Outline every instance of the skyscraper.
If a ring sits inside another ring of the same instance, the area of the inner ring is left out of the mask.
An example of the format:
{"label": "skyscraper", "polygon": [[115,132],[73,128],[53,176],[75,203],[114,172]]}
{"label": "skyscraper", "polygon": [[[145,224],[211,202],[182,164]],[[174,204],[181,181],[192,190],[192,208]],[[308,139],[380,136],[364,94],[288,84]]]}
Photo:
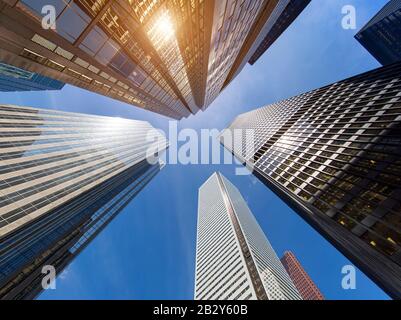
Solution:
{"label": "skyscraper", "polygon": [[289,251],[286,251],[281,259],[283,265],[293,282],[302,297],[303,300],[324,300],[324,297],[320,291],[304,269],[293,253]]}
{"label": "skyscraper", "polygon": [[219,173],[215,173],[199,188],[196,260],[195,299],[200,300],[274,300],[301,299],[299,294],[280,261],[237,188]]}
{"label": "skyscraper", "polygon": [[397,0],[390,0],[354,37],[379,61],[382,65],[385,65],[401,61],[401,1]]}
{"label": "skyscraper", "polygon": [[[262,42],[253,54],[249,60],[249,62],[252,66],[269,48],[294,21],[302,12],[308,5],[312,0],[287,0],[282,2],[280,6],[277,6],[274,12],[271,17],[271,23],[265,25],[265,35]],[[277,19],[273,19],[276,15]]]}
{"label": "skyscraper", "polygon": [[268,10],[264,10],[264,14],[262,19],[258,19],[250,34],[247,38],[230,71],[224,83],[223,88],[227,87],[231,81],[235,79],[248,62],[252,65],[279,37],[297,17],[309,3],[311,0],[280,0],[275,3],[271,2],[269,4]]}
{"label": "skyscraper", "polygon": [[[386,66],[238,116],[230,126],[220,137],[221,141],[235,156],[252,169],[254,174],[297,212],[388,293],[392,296],[401,298],[401,225],[400,221],[401,207],[401,108],[401,63]],[[254,141],[233,141],[230,136],[234,129],[249,129],[254,131]]]}
{"label": "skyscraper", "polygon": [[163,165],[157,161],[160,153],[167,147],[167,141],[146,122],[88,115],[8,105],[0,105],[0,254],[0,299],[29,299],[35,297],[42,289],[42,267],[51,264],[59,274],[124,207],[158,172]]}
{"label": "skyscraper", "polygon": [[[276,7],[287,0],[195,0],[191,1],[159,0],[0,0],[0,61],[92,91],[177,119],[186,117],[208,107],[218,95],[247,62],[249,51],[253,50],[264,25]],[[55,11],[55,25],[51,21],[52,13],[51,4]]]}
{"label": "skyscraper", "polygon": [[11,91],[25,91],[48,90],[60,90],[65,85],[62,82],[46,77],[40,75],[36,73],[31,72],[6,64],[0,62],[0,91],[6,92]]}

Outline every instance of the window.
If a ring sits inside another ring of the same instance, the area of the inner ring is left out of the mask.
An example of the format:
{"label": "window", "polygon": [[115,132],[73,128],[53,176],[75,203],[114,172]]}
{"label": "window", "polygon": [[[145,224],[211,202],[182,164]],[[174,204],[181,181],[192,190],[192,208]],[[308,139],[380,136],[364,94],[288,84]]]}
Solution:
{"label": "window", "polygon": [[50,4],[54,6],[56,10],[56,14],[59,15],[66,6],[70,1],[71,0],[52,0],[51,2],[48,0],[22,0],[21,2],[26,5],[29,9],[33,10],[36,14],[42,15],[41,11],[43,7],[43,6],[48,5]]}
{"label": "window", "polygon": [[95,55],[108,39],[107,35],[97,26],[95,26],[89,33],[82,42],[79,47],[86,52],[92,56]]}
{"label": "window", "polygon": [[21,56],[23,56],[31,60],[42,64],[45,63],[46,59],[46,58],[32,51],[25,48],[24,48],[21,54]]}
{"label": "window", "polygon": [[37,34],[36,34],[32,37],[32,41],[52,51],[56,48],[56,44],[53,43]]}
{"label": "window", "polygon": [[70,52],[61,48],[62,47],[57,47],[56,51],[55,49],[55,53],[56,53],[61,56],[69,60],[71,60],[72,59],[74,55]]}
{"label": "window", "polygon": [[113,67],[113,68],[124,76],[127,77],[133,72],[136,66],[124,53],[120,52],[118,52],[113,58],[110,63],[111,67]]}
{"label": "window", "polygon": [[95,73],[98,73],[100,70],[94,66],[92,65],[91,64],[88,68],[89,70]]}
{"label": "window", "polygon": [[133,71],[129,78],[135,85],[139,86],[145,81],[146,77],[145,73],[141,68],[137,67],[135,71]]}
{"label": "window", "polygon": [[110,39],[105,43],[105,44],[101,50],[97,53],[96,57],[99,62],[105,65],[107,65],[116,54],[119,50],[120,48],[117,43]]}
{"label": "window", "polygon": [[90,19],[75,3],[71,3],[69,6],[56,21],[57,31],[58,33],[72,43],[76,40],[86,27],[90,21]]}
{"label": "window", "polygon": [[62,65],[52,60],[48,59],[44,64],[49,67],[58,71],[63,71],[65,67],[65,66]]}
{"label": "window", "polygon": [[77,57],[75,60],[75,64],[76,63],[81,66],[85,68],[87,68],[89,65],[89,63]]}

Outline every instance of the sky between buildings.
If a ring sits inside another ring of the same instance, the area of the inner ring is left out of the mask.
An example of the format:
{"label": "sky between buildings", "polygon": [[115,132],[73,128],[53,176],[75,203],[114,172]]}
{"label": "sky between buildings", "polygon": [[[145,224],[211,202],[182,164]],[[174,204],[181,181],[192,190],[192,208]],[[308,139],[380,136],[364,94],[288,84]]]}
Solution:
{"label": "sky between buildings", "polygon": [[[387,295],[358,270],[355,290],[345,290],[341,288],[342,266],[352,264],[253,176],[235,176],[235,169],[238,165],[168,165],[158,175],[64,272],[57,280],[57,289],[44,292],[40,299],[193,299],[197,206],[197,190],[214,171],[220,171],[239,189],[279,256],[286,250],[292,250],[327,299],[388,299]],[[224,129],[239,114],[331,83],[380,66],[352,36],[385,4],[387,0],[313,0],[302,14],[254,66],[247,65],[243,71],[206,111],[182,120],[178,125],[179,129],[192,128],[198,131],[203,128]],[[134,107],[66,84],[63,90],[56,92],[0,93],[0,103],[6,103],[67,111],[145,120],[167,132],[168,124],[167,118]],[[352,5],[356,8],[357,30],[344,30],[341,26],[342,15],[341,10],[344,5]]]}

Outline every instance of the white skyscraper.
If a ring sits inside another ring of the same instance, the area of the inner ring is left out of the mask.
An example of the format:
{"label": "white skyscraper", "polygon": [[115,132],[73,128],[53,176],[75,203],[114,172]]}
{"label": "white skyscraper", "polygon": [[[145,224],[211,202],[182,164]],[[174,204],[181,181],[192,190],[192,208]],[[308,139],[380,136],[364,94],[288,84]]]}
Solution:
{"label": "white skyscraper", "polygon": [[251,299],[268,300],[302,299],[280,261],[237,188],[219,173],[215,173],[199,188],[197,240],[196,255],[195,300],[247,300]]}

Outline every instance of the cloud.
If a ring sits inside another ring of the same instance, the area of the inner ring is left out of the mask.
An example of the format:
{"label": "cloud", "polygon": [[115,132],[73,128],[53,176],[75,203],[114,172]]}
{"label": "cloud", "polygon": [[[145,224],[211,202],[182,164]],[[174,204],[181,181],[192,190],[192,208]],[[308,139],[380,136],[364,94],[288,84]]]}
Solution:
{"label": "cloud", "polygon": [[59,279],[63,281],[63,280],[67,279],[68,276],[70,271],[69,270],[67,267],[66,270],[65,268],[59,276]]}

